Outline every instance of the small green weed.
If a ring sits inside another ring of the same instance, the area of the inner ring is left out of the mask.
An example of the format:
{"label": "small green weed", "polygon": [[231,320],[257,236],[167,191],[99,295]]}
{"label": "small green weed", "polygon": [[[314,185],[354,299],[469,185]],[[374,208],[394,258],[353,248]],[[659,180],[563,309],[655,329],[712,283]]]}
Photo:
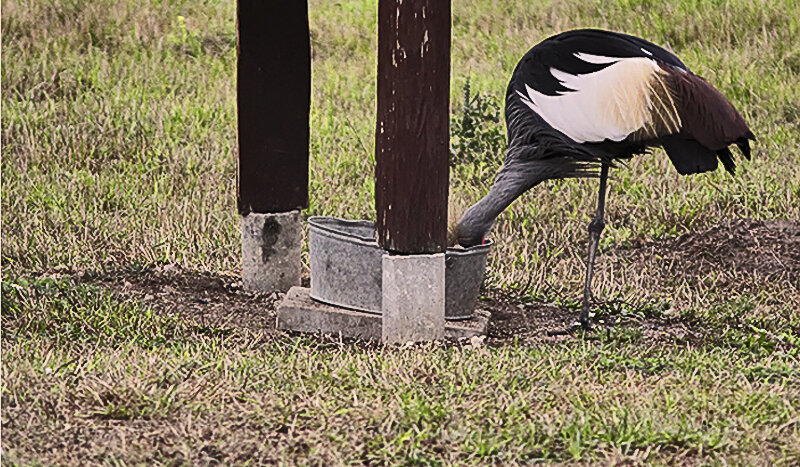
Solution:
{"label": "small green weed", "polygon": [[501,107],[492,97],[480,92],[472,93],[471,89],[470,78],[467,78],[462,88],[463,100],[461,108],[451,119],[451,166],[457,166],[467,164],[486,164],[497,165],[498,158],[502,161],[502,154],[506,145],[506,141],[501,122]]}

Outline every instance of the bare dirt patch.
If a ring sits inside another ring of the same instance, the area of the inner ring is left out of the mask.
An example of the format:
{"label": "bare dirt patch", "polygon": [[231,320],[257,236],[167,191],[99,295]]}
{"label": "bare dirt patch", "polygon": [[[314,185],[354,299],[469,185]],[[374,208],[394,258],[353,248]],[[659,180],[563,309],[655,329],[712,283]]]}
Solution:
{"label": "bare dirt patch", "polygon": [[[81,282],[109,289],[120,296],[135,298],[160,313],[176,315],[196,325],[223,328],[242,328],[253,331],[275,333],[276,310],[284,295],[280,293],[264,294],[254,294],[243,291],[239,278],[234,275],[217,274],[185,270],[173,264],[140,271],[128,270],[79,275],[75,278]],[[481,301],[477,307],[492,313],[488,335],[491,340],[497,343],[519,339],[526,341],[543,339],[557,341],[563,337],[546,337],[546,331],[562,329],[575,319],[575,311],[568,308],[522,300],[499,291],[489,291],[489,297]]]}
{"label": "bare dirt patch", "polygon": [[[658,241],[644,242],[629,249],[615,252],[629,267],[656,268],[653,277],[679,275],[685,280],[698,280],[712,273],[738,287],[742,275],[755,276],[785,285],[800,282],[800,223],[788,221],[762,221],[742,219],[723,222],[707,230]],[[180,316],[198,325],[222,328],[243,328],[257,332],[275,333],[276,309],[284,295],[276,293],[266,295],[243,292],[239,278],[234,275],[204,273],[184,270],[172,264],[142,271],[130,270],[78,276],[78,280],[107,288],[122,295],[136,298],[157,311]],[[528,298],[506,294],[500,291],[489,291],[478,307],[492,313],[487,336],[491,343],[558,341],[571,338],[563,336],[548,337],[546,332],[563,329],[575,321],[578,309],[562,305],[532,301]],[[602,325],[633,325],[650,340],[686,341],[698,338],[693,325],[677,317],[654,316],[647,311],[647,304],[602,301],[595,304]]]}
{"label": "bare dirt patch", "polygon": [[188,320],[197,325],[224,328],[245,328],[251,330],[275,332],[275,312],[282,295],[276,293],[270,294],[254,294],[243,292],[239,278],[233,275],[216,274],[186,270],[174,265],[166,265],[155,268],[139,271],[128,270],[105,272],[101,274],[86,274],[77,276],[77,280],[110,289],[114,292],[123,296],[135,298],[159,312],[177,315]]}
{"label": "bare dirt patch", "polygon": [[768,221],[748,219],[727,220],[704,231],[691,233],[677,237],[642,243],[621,254],[634,260],[647,258],[660,258],[663,266],[677,273],[699,276],[714,272],[727,273],[742,273],[759,276],[774,281],[783,280],[800,285],[800,222],[781,220]]}
{"label": "bare dirt patch", "polygon": [[[183,270],[175,266],[170,265],[143,271],[121,271],[92,275],[79,275],[76,280],[108,289],[120,296],[134,298],[160,313],[178,316],[195,325],[227,329],[244,329],[261,333],[274,334],[276,311],[284,294],[253,294],[242,291],[240,280],[235,276]],[[577,311],[568,307],[531,301],[496,291],[488,291],[488,297],[481,300],[478,307],[492,314],[488,330],[489,344],[500,345],[514,341],[525,342],[555,342],[571,339],[570,336],[548,336],[546,332],[564,329],[576,319]],[[671,325],[665,321],[648,320],[641,326],[653,330],[659,335],[665,335],[664,331]]]}
{"label": "bare dirt patch", "polygon": [[[579,310],[574,308],[552,304],[520,301],[513,297],[507,297],[499,293],[481,303],[482,308],[491,311],[492,315],[487,336],[491,344],[501,345],[515,340],[519,342],[557,342],[572,339],[572,336],[549,336],[548,332],[564,330],[576,322]],[[697,341],[700,336],[687,321],[679,317],[665,317],[649,315],[628,304],[612,301],[594,303],[593,309],[601,311],[595,319],[595,330],[602,332],[623,326],[630,326],[641,332],[642,336],[653,342]],[[609,309],[618,309],[622,307],[632,310],[625,312],[609,312]]]}

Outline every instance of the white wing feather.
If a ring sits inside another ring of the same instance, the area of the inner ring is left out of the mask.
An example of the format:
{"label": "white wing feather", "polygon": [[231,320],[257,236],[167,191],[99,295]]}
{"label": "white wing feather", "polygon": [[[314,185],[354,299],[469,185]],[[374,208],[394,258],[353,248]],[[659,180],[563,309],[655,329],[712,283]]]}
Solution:
{"label": "white wing feather", "polygon": [[576,57],[589,63],[601,64],[612,63],[601,71],[576,76],[551,67],[550,73],[566,87],[575,91],[552,96],[545,95],[526,85],[526,94],[517,91],[523,102],[543,118],[546,122],[578,143],[610,141],[621,141],[633,133],[642,130],[646,133],[654,133],[655,120],[665,121],[667,126],[673,131],[680,128],[680,121],[671,98],[661,79],[662,70],[654,60],[642,57],[618,58],[576,53]]}

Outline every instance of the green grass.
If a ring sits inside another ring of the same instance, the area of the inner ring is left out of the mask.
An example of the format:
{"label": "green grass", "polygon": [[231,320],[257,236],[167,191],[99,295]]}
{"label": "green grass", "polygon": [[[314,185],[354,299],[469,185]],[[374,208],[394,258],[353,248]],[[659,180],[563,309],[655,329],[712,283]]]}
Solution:
{"label": "green grass", "polygon": [[118,301],[110,292],[97,290],[91,287],[66,280],[43,279],[32,283],[19,283],[2,282],[3,321],[11,328],[4,333],[5,338],[21,341],[42,337],[53,339],[58,346],[67,346],[71,344],[90,343],[98,345],[119,345],[123,343],[133,343],[147,347],[166,344],[181,338],[180,327],[174,319],[153,314],[152,310],[144,309],[134,300]]}
{"label": "green grass", "polygon": [[[262,463],[514,464],[540,460],[589,463],[800,464],[799,286],[734,274],[738,287],[722,287],[718,278],[668,283],[645,268],[621,268],[622,252],[633,244],[702,230],[731,218],[800,219],[800,179],[795,168],[800,148],[800,3],[795,0],[657,1],[637,0],[534,2],[463,0],[453,2],[451,106],[456,121],[462,116],[462,87],[467,80],[488,106],[500,104],[511,69],[529,47],[552,33],[575,27],[603,27],[639,35],[672,48],[693,69],[725,93],[749,121],[758,138],[752,163],[743,162],[735,179],[721,172],[680,178],[661,152],[635,159],[629,168],[612,172],[608,212],[596,282],[596,295],[634,304],[608,313],[674,313],[699,330],[703,341],[653,342],[635,328],[621,328],[594,338],[481,347],[379,348],[237,330],[202,329],[139,302],[51,274],[176,263],[189,271],[230,272],[238,269],[239,227],[235,204],[235,3],[214,1],[8,0],[2,7],[2,393],[3,463],[12,464]],[[376,0],[316,1],[310,3],[313,56],[310,206],[306,214],[373,218],[374,143]],[[571,303],[580,293],[586,230],[596,194],[595,181],[548,182],[522,197],[497,221],[488,279],[493,288],[524,289],[527,298]],[[471,161],[451,168],[453,205],[468,205],[484,194],[503,156],[491,139],[503,134],[502,122],[488,122],[479,135],[486,139]]]}

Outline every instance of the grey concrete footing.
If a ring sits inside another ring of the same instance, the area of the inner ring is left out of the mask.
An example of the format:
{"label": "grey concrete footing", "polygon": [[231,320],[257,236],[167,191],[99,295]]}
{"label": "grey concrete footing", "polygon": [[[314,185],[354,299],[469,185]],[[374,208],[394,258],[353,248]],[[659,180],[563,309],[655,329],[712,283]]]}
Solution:
{"label": "grey concrete footing", "polygon": [[301,270],[301,253],[302,231],[300,211],[291,211],[284,213],[251,213],[242,217],[242,280],[244,289],[253,292],[264,292],[287,291],[292,287],[300,284]]}
{"label": "grey concrete footing", "polygon": [[[292,287],[287,294],[278,309],[277,318],[277,329],[326,334],[351,338],[376,341],[382,340],[383,332],[382,316],[377,314],[354,311],[325,304],[315,301],[309,297],[309,289],[301,287]],[[444,323],[444,337],[454,339],[485,335],[490,313],[477,309],[472,319],[460,321],[449,321]]]}
{"label": "grey concrete footing", "polygon": [[445,253],[423,255],[396,255],[384,254],[382,262],[382,342],[387,343],[400,343],[436,340],[444,337],[445,313]]}

